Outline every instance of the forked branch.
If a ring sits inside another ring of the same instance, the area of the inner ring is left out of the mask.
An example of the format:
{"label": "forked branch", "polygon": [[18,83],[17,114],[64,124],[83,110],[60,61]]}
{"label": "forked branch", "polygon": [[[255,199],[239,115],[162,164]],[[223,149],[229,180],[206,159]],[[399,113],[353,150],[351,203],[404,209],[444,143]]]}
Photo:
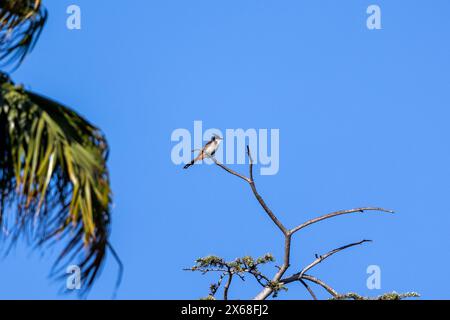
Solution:
{"label": "forked branch", "polygon": [[[279,268],[275,275],[270,279],[260,273],[255,274],[250,268],[244,271],[253,275],[256,279],[264,288],[255,298],[255,300],[263,300],[274,294],[274,295],[287,284],[298,281],[303,284],[313,298],[317,300],[317,297],[307,283],[308,282],[314,283],[322,287],[334,298],[338,298],[339,294],[330,286],[321,280],[306,273],[318,264],[333,255],[341,251],[354,246],[360,245],[371,240],[364,240],[337,248],[321,256],[316,256],[315,260],[305,267],[298,273],[283,279],[283,276],[290,266],[291,245],[292,237],[295,233],[309,226],[319,222],[339,216],[354,213],[364,213],[368,211],[375,211],[389,213],[394,213],[393,211],[378,207],[364,207],[347,210],[336,211],[307,221],[292,229],[286,228],[266,203],[257,190],[253,174],[253,170],[254,162],[249,148],[247,145],[247,153],[249,160],[249,177],[243,175],[231,169],[219,162],[212,156],[209,157],[215,164],[227,172],[243,180],[249,184],[254,195],[260,205],[272,221],[284,235],[284,254],[283,263]],[[229,286],[232,280],[232,274],[229,274],[228,281],[224,289],[224,298],[227,299]]]}

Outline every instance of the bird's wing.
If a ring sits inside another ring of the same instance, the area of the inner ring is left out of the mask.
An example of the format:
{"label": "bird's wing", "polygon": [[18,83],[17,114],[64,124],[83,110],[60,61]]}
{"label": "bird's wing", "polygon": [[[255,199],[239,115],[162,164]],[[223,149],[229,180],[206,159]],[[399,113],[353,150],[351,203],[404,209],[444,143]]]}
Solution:
{"label": "bird's wing", "polygon": [[205,144],[205,145],[201,150],[199,154],[195,159],[194,162],[196,162],[200,160],[202,160],[209,156],[210,155],[206,153],[207,148],[214,142],[212,140]]}

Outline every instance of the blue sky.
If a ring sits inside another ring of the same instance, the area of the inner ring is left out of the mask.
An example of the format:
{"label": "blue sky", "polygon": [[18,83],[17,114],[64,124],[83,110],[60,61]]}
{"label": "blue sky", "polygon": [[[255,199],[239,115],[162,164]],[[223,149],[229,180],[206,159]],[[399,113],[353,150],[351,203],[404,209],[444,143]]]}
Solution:
{"label": "blue sky", "polygon": [[[171,134],[177,127],[192,130],[194,120],[202,120],[205,128],[273,128],[280,129],[280,169],[277,175],[255,177],[261,193],[286,226],[292,227],[310,218],[336,210],[364,206],[380,206],[396,210],[395,215],[373,213],[342,217],[316,225],[296,235],[293,242],[292,273],[314,259],[314,255],[361,239],[373,239],[373,243],[342,252],[311,272],[342,292],[352,291],[371,296],[390,291],[418,291],[425,299],[450,297],[448,292],[450,255],[450,214],[448,204],[450,192],[450,108],[449,1],[318,1],[229,0],[161,1],[134,0],[127,7],[117,1],[46,0],[50,18],[37,47],[13,77],[16,82],[71,106],[101,128],[107,135],[111,148],[110,166],[114,197],[112,241],[125,265],[125,272],[118,299],[195,299],[207,295],[209,283],[216,278],[181,271],[199,257],[214,253],[229,259],[245,255],[257,256],[271,251],[281,264],[283,238],[258,205],[247,185],[215,167],[199,166],[186,171],[171,162]],[[48,279],[48,272],[57,252],[50,250],[43,255],[22,244],[0,263],[0,274],[4,275],[0,289],[0,298],[43,298],[76,299],[76,294],[62,295],[57,292],[61,284]],[[117,268],[110,256],[89,298],[109,299],[113,291]],[[80,5],[82,12],[82,30],[69,31],[66,27],[66,8],[72,4]],[[382,9],[382,30],[367,30],[366,25],[366,8],[377,3]],[[236,282],[230,293],[231,298],[252,298],[259,288],[252,281]],[[370,264],[381,267],[381,290],[368,290],[366,269]],[[293,284],[280,298],[297,299],[310,298],[301,285]],[[247,172],[246,165],[234,165],[234,169]],[[328,297],[319,288],[315,288],[321,298]]]}

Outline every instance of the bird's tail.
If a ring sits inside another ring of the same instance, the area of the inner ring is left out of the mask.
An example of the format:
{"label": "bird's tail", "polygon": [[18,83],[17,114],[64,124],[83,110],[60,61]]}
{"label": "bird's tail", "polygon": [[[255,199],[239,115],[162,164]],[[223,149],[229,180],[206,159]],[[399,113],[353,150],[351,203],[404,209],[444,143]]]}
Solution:
{"label": "bird's tail", "polygon": [[187,169],[192,166],[195,162],[195,160],[192,160],[192,161],[184,166],[184,169]]}
{"label": "bird's tail", "polygon": [[204,153],[202,152],[188,164],[187,163],[184,167],[184,169],[188,169],[190,167],[195,164],[195,162],[199,161],[204,159]]}

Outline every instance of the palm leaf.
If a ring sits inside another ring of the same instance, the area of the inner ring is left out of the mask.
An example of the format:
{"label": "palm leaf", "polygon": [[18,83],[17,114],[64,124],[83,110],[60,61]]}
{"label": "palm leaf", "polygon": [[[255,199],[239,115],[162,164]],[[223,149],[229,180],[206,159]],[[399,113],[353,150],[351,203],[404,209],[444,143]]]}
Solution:
{"label": "palm leaf", "polygon": [[0,61],[5,65],[15,62],[19,65],[25,57],[33,48],[36,42],[39,37],[47,19],[47,11],[41,4],[41,0],[0,0]]}
{"label": "palm leaf", "polygon": [[[0,79],[0,230],[6,230],[13,244],[21,235],[33,240],[40,244],[54,244],[63,241],[67,243],[56,261],[54,272],[59,274],[67,262],[78,259],[84,282],[84,289],[88,290],[92,285],[104,261],[106,251],[109,246],[111,193],[109,177],[106,163],[108,155],[108,145],[106,139],[98,129],[69,108],[35,93],[27,91],[13,83],[4,73]],[[117,256],[112,249],[112,255]]]}

